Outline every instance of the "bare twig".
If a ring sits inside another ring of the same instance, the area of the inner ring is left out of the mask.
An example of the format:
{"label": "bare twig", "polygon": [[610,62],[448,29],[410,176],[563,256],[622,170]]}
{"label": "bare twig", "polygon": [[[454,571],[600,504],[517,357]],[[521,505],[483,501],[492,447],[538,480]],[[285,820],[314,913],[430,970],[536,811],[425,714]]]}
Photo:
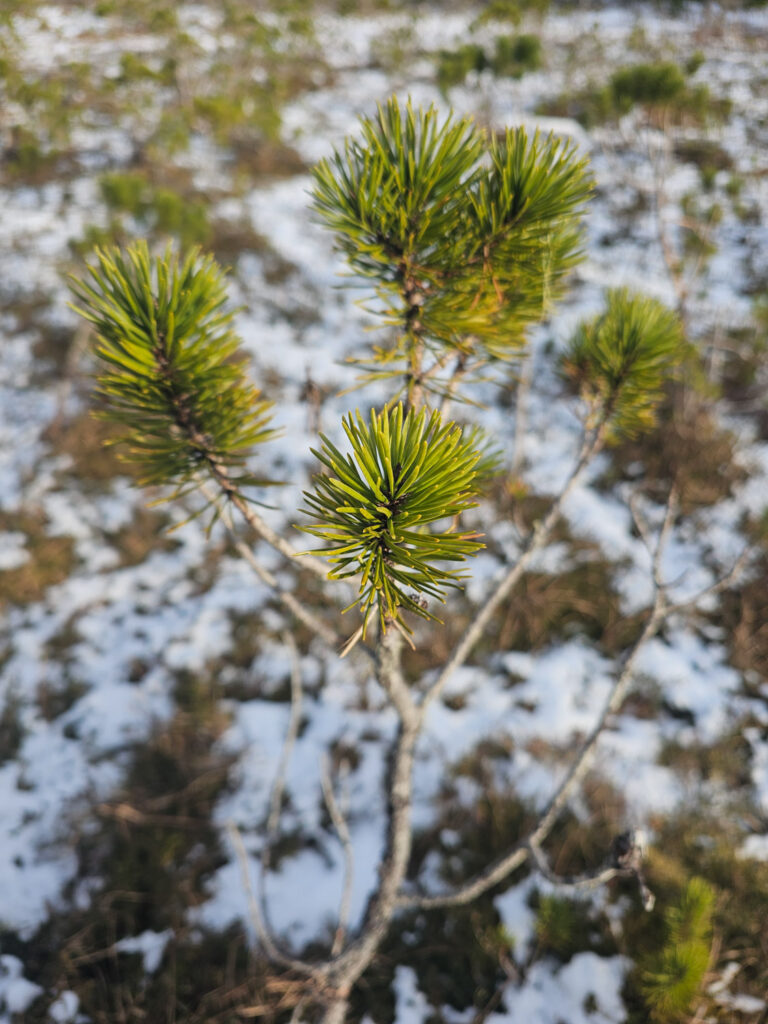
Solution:
{"label": "bare twig", "polygon": [[653,555],[652,564],[653,581],[656,590],[664,590],[666,585],[662,578],[661,569],[661,561],[679,510],[679,497],[677,487],[674,483],[669,493],[663,521]]}
{"label": "bare twig", "polygon": [[354,873],[354,857],[350,833],[347,822],[335,797],[328,759],[324,757],[321,763],[321,781],[325,803],[343,850],[345,866],[344,871],[344,879],[337,927],[330,955],[335,958],[342,951],[348,930]]}
{"label": "bare twig", "polygon": [[379,868],[379,880],[376,888],[369,900],[357,936],[339,956],[329,964],[328,981],[335,986],[335,996],[328,998],[323,1024],[340,1024],[345,1017],[349,991],[372,960],[385,937],[398,906],[398,896],[405,877],[412,846],[412,829],[413,767],[415,747],[423,722],[402,674],[401,661],[403,636],[395,629],[387,629],[378,642],[377,679],[392,702],[399,718],[398,731],[393,750],[387,790],[389,801],[385,852]]}
{"label": "bare twig", "polygon": [[653,185],[650,196],[656,221],[657,234],[663,261],[677,297],[677,310],[683,322],[687,322],[687,305],[689,290],[689,285],[686,280],[681,259],[669,237],[663,213],[663,208],[666,202],[666,190],[664,184],[669,174],[670,141],[665,126],[662,131],[661,142],[656,155],[651,152],[650,135],[646,135],[646,153],[653,179]]}
{"label": "bare twig", "polygon": [[[208,484],[200,482],[200,491],[206,499],[217,507],[221,520],[238,552],[254,571],[261,581],[272,590],[278,599],[296,618],[328,645],[347,653],[344,638],[315,614],[295,596],[294,592],[282,586],[276,576],[260,563],[249,546],[238,536],[227,500],[215,494]],[[361,642],[360,647],[369,657],[373,657],[373,651],[365,644]]]}
{"label": "bare twig", "polygon": [[338,959],[334,965],[334,976],[338,976],[342,982],[353,982],[371,961],[385,936],[398,905],[398,895],[405,877],[412,845],[411,813],[412,809],[414,752],[420,729],[418,722],[413,720],[407,724],[401,721],[395,746],[388,793],[390,806],[385,852],[379,871],[379,884],[369,903],[357,938]]}
{"label": "bare twig", "polygon": [[287,631],[283,635],[283,640],[291,651],[291,672],[290,676],[291,694],[290,716],[281,754],[270,797],[270,802],[261,860],[264,874],[269,869],[271,846],[275,840],[280,818],[288,768],[300,727],[303,699],[303,691],[299,658],[295,642],[291,633]]}
{"label": "bare twig", "polygon": [[530,852],[525,842],[521,841],[510,852],[480,873],[472,880],[449,892],[427,896],[401,895],[398,900],[398,907],[405,908],[434,909],[466,905],[505,879],[526,862]]}
{"label": "bare twig", "polygon": [[663,618],[663,600],[659,592],[652,612],[641,635],[629,655],[607,698],[597,722],[581,745],[565,777],[547,805],[536,827],[510,851],[471,880],[449,893],[425,897],[402,897],[401,906],[431,908],[465,905],[495,886],[524,864],[534,849],[538,849],[550,833],[568,799],[587,771],[598,740],[610,715],[621,703],[632,678],[633,669],[641,649],[657,631]]}
{"label": "bare twig", "polygon": [[[661,572],[661,559],[673,525],[679,510],[679,499],[677,491],[674,486],[670,492],[663,523],[656,544],[651,544],[650,529],[639,508],[635,496],[630,499],[629,504],[636,527],[652,558],[652,573],[655,590],[668,594],[673,582],[663,580]],[[705,599],[723,591],[740,575],[747,563],[752,550],[751,545],[746,545],[729,570],[720,577],[712,584],[703,588],[690,597],[678,602],[672,602],[665,596],[665,616],[695,608]]]}
{"label": "bare twig", "polygon": [[639,506],[637,493],[634,493],[629,496],[628,505],[635,525],[642,541],[652,559],[654,555],[654,546],[652,539],[650,527],[643,513]]}
{"label": "bare twig", "polygon": [[[507,877],[540,849],[568,800],[588,770],[600,736],[604,730],[609,718],[621,706],[632,680],[635,665],[642,649],[658,631],[662,623],[674,609],[667,602],[664,585],[655,585],[654,602],[648,619],[640,635],[624,662],[623,667],[609,693],[597,722],[582,743],[563,780],[553,795],[534,829],[509,852],[470,881],[450,893],[426,897],[401,897],[400,906],[437,907],[464,905],[484,893]],[[664,521],[653,555],[655,584],[657,579],[662,547],[667,541],[675,513],[676,495],[671,493]]]}
{"label": "bare twig", "polygon": [[272,961],[319,981],[323,976],[323,969],[319,968],[287,955],[277,948],[271,933],[263,919],[258,901],[255,896],[251,882],[249,860],[241,834],[235,823],[231,821],[226,826],[240,865],[244,889],[245,889],[252,923],[267,955]]}
{"label": "bare twig", "polygon": [[634,668],[640,653],[647,643],[655,636],[670,610],[666,597],[666,591],[659,577],[659,566],[663,548],[667,541],[673,520],[676,506],[676,495],[673,490],[669,497],[664,521],[653,556],[654,600],[650,615],[639,637],[625,660],[623,667],[606,700],[599,718],[583,742],[567,774],[547,806],[543,815],[530,837],[530,843],[539,844],[546,838],[571,794],[588,770],[593,752],[610,716],[619,708],[625,697],[633,677]]}
{"label": "bare twig", "polygon": [[465,376],[469,369],[469,363],[466,355],[462,352],[457,359],[455,366],[445,386],[440,407],[440,414],[443,419],[447,419],[461,381]]}
{"label": "bare twig", "polygon": [[424,382],[431,380],[437,376],[446,366],[450,360],[451,354],[451,350],[446,350],[438,357],[434,361],[427,371],[423,371],[421,380]]}
{"label": "bare twig", "polygon": [[[345,875],[338,926],[329,958],[319,967],[298,963],[276,948],[266,916],[263,883],[269,860],[269,848],[278,823],[288,759],[297,734],[300,711],[300,682],[297,671],[292,676],[292,714],[272,797],[262,860],[261,903],[251,896],[260,935],[269,957],[307,973],[317,984],[317,998],[325,1004],[323,1024],[341,1024],[345,1019],[350,991],[375,956],[399,907],[446,907],[466,904],[508,877],[530,858],[543,876],[567,891],[594,888],[618,876],[636,876],[646,906],[650,906],[653,898],[644,883],[637,861],[617,861],[592,873],[564,879],[552,872],[542,846],[564,807],[591,764],[598,741],[611,715],[619,708],[629,688],[640,651],[677,607],[667,600],[668,585],[661,579],[661,559],[677,514],[677,496],[672,491],[657,540],[653,545],[649,528],[634,509],[639,530],[651,553],[655,597],[647,622],[611,688],[597,722],[581,744],[574,759],[534,829],[503,857],[453,892],[421,897],[402,894],[412,843],[413,768],[416,743],[422,731],[430,702],[438,697],[453,670],[463,664],[497,608],[525,572],[534,553],[548,541],[568,495],[601,446],[604,432],[601,423],[586,436],[574,470],[543,520],[529,536],[522,553],[483,606],[438,678],[420,702],[415,699],[402,671],[403,634],[389,627],[376,642],[376,676],[398,716],[398,730],[391,756],[387,792],[389,803],[385,853],[379,868],[379,879],[354,938],[348,942],[353,860],[349,827],[336,799],[327,764],[323,766],[322,787],[330,815],[345,852]],[[722,588],[737,570],[736,565],[725,578],[693,599],[694,603],[713,590]]]}
{"label": "bare twig", "polygon": [[633,677],[634,668],[641,651],[657,632],[665,617],[667,610],[662,591],[657,591],[652,611],[640,636],[625,661],[621,672],[612,687],[599,718],[583,742],[567,774],[547,806],[544,814],[530,837],[534,842],[541,843],[548,834],[573,791],[583,778],[589,767],[596,744],[610,717],[623,702]]}
{"label": "bare twig", "polygon": [[390,699],[403,723],[413,727],[421,727],[421,717],[411,691],[403,675],[401,660],[404,639],[401,632],[388,627],[380,638],[377,650],[377,680]]}
{"label": "bare twig", "polygon": [[278,598],[296,617],[300,621],[329,645],[337,646],[342,642],[339,635],[298,601],[293,592],[282,587],[276,577],[258,561],[249,546],[240,539],[236,531],[228,502],[215,493],[207,483],[201,481],[200,490],[203,497],[218,509],[220,517],[238,552],[262,581],[275,593]]}
{"label": "bare twig", "polygon": [[690,598],[679,602],[669,604],[668,609],[669,613],[678,613],[695,608],[706,598],[717,594],[728,588],[741,573],[745,567],[752,552],[752,547],[747,545],[726,573],[709,586],[702,589]]}
{"label": "bare twig", "polygon": [[326,580],[328,576],[327,566],[319,559],[311,555],[299,553],[292,545],[271,528],[250,504],[235,496],[230,499],[249,524],[259,536],[290,561],[309,571],[322,580]]}
{"label": "bare twig", "polygon": [[537,843],[530,841],[528,845],[532,859],[540,875],[557,887],[560,892],[575,892],[595,889],[617,877],[629,875],[629,870],[613,866],[607,866],[600,869],[595,874],[585,873],[574,876],[562,876],[555,873],[550,866],[547,856]]}
{"label": "bare twig", "polygon": [[291,1015],[290,1024],[301,1024],[303,1014],[309,1001],[306,997],[298,1001]]}
{"label": "bare twig", "polygon": [[299,601],[291,590],[287,590],[281,586],[277,578],[268,570],[260,564],[249,547],[241,540],[233,537],[233,541],[238,552],[254,570],[261,580],[272,589],[279,601],[302,623],[327,644],[337,649],[343,644],[343,638],[331,627],[310,611],[306,604]]}
{"label": "bare twig", "polygon": [[254,892],[251,882],[249,861],[242,837],[235,823],[230,821],[227,827],[240,864],[252,922],[268,957],[275,962],[318,980],[324,977],[324,967],[316,967],[285,953],[278,948],[269,920],[265,888],[265,881],[270,863],[271,849],[278,829],[288,766],[298,733],[301,719],[302,697],[301,675],[298,654],[292,635],[286,631],[283,637],[285,643],[290,647],[292,655],[291,688],[291,705],[290,716],[279,764],[270,796],[269,808],[260,860],[260,869],[258,877],[258,899]]}
{"label": "bare twig", "polygon": [[539,874],[550,882],[561,892],[577,892],[594,890],[617,877],[635,878],[644,908],[648,911],[652,910],[655,904],[655,897],[646,884],[642,869],[643,843],[638,841],[639,833],[631,831],[616,837],[612,843],[611,858],[612,862],[592,873],[588,872],[568,877],[559,875],[551,868],[546,854],[539,844],[532,840],[528,843],[531,855]]}
{"label": "bare twig", "polygon": [[484,1006],[472,1017],[471,1024],[483,1024],[497,1008],[509,987],[514,984],[519,985],[523,979],[522,973],[515,962],[510,950],[500,943],[497,930],[492,928],[479,929],[475,926],[473,930],[478,943],[484,951],[496,961],[505,975],[504,981],[497,985],[496,989]]}
{"label": "bare twig", "polygon": [[224,467],[218,463],[211,461],[209,468],[223,496],[235,506],[254,531],[260,537],[292,563],[306,569],[323,580],[327,579],[328,571],[326,565],[319,559],[311,555],[301,553],[271,527],[256,511],[253,506],[241,497],[232,483]]}

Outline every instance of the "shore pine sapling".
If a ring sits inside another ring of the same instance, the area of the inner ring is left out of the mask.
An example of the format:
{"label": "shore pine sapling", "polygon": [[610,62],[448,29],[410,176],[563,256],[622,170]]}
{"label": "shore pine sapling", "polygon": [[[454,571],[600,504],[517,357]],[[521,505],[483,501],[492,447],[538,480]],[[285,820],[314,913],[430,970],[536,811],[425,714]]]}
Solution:
{"label": "shore pine sapling", "polygon": [[[169,487],[171,499],[199,499],[192,510],[221,521],[261,580],[317,641],[348,657],[363,679],[374,676],[398,723],[386,761],[383,852],[363,914],[350,920],[350,879],[355,844],[328,777],[317,778],[345,854],[347,873],[333,942],[309,960],[284,947],[269,926],[261,888],[250,909],[265,957],[304,980],[297,1017],[344,1022],[352,993],[403,911],[466,906],[526,864],[567,892],[630,876],[649,907],[637,842],[624,835],[588,875],[562,879],[551,869],[545,843],[589,767],[600,733],[628,692],[639,652],[670,617],[695,606],[704,594],[675,605],[660,570],[662,551],[679,513],[672,493],[660,529],[653,530],[637,510],[637,529],[651,551],[653,596],[635,640],[619,661],[605,705],[531,829],[511,840],[508,851],[451,889],[435,891],[409,871],[413,846],[414,754],[431,708],[441,697],[452,674],[493,639],[493,618],[553,536],[567,498],[606,445],[651,428],[666,385],[687,353],[677,316],[653,299],[621,289],[608,293],[604,312],[580,326],[556,362],[564,401],[581,417],[581,441],[567,480],[490,580],[480,600],[462,599],[464,630],[448,642],[449,654],[436,663],[429,638],[452,611],[442,603],[463,584],[484,537],[461,519],[479,504],[493,474],[504,474],[510,458],[479,429],[450,419],[458,402],[470,420],[477,381],[510,381],[510,370],[526,358],[528,330],[549,317],[583,251],[581,220],[593,186],[586,163],[569,142],[516,128],[493,134],[466,120],[391,101],[360,123],[360,132],[314,169],[313,216],[326,226],[383,327],[382,342],[356,357],[361,387],[373,382],[389,396],[383,405],[349,413],[314,449],[318,468],[297,515],[305,534],[275,531],[258,509],[267,475],[259,472],[259,449],[273,438],[270,407],[246,377],[222,273],[210,257],[151,252],[145,243],[99,252],[86,280],[74,283],[77,308],[94,325],[99,414],[118,424],[123,457],[140,465],[143,484]],[[300,680],[294,682],[292,723],[264,829],[261,869],[268,870],[285,788],[284,763],[299,734]],[[668,966],[663,959],[646,976],[655,1009],[664,1005],[658,986]],[[322,580],[322,597],[308,601],[299,589],[299,573]],[[284,568],[277,576],[263,559],[264,544],[279,552]],[[429,670],[416,670],[406,655],[406,642],[422,651]],[[233,845],[248,866],[243,842],[234,829]],[[705,593],[728,585],[726,576]]]}

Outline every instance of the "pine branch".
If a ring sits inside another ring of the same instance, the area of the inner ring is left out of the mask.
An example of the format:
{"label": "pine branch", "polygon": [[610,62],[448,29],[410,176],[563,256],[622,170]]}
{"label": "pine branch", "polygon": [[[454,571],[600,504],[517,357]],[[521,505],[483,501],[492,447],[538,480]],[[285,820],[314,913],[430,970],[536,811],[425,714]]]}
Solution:
{"label": "pine branch", "polygon": [[440,562],[462,562],[482,547],[475,533],[454,533],[451,528],[436,532],[428,530],[429,524],[450,520],[475,505],[477,465],[482,455],[454,423],[442,424],[438,413],[406,413],[400,405],[393,411],[372,412],[368,423],[358,414],[344,419],[344,429],[353,452],[344,456],[324,435],[322,448],[314,453],[329,472],[314,477],[314,492],[305,492],[307,514],[319,524],[303,528],[331,546],[317,550],[334,566],[328,576],[338,579],[359,578],[359,596],[364,628],[375,607],[383,630],[392,623],[408,630],[402,614],[406,611],[428,619],[433,617],[420,595],[443,600],[443,588],[459,586],[465,571],[438,567]]}
{"label": "pine branch", "polygon": [[[592,187],[586,166],[569,143],[516,129],[490,140],[468,120],[439,119],[435,109],[401,108],[394,97],[371,119],[362,119],[361,138],[348,140],[344,149],[315,167],[314,208],[319,218],[330,228],[353,271],[371,281],[378,299],[377,311],[384,323],[396,326],[398,337],[391,349],[375,351],[373,362],[363,379],[402,378],[408,409],[417,409],[436,385],[424,368],[425,353],[431,352],[439,363],[444,352],[461,356],[470,338],[480,360],[506,360],[518,354],[525,343],[525,327],[541,318],[561,288],[565,276],[581,257],[580,215]],[[451,393],[463,373],[452,378]]]}
{"label": "pine branch", "polygon": [[72,290],[80,305],[73,308],[94,325],[101,368],[95,391],[104,403],[98,415],[119,425],[122,431],[116,442],[125,446],[120,457],[142,467],[141,485],[171,485],[177,497],[205,470],[213,475],[225,470],[231,491],[243,500],[243,488],[274,483],[251,472],[246,465],[255,447],[276,435],[269,425],[271,406],[246,379],[242,358],[237,358],[239,340],[230,326],[235,313],[226,309],[226,287],[221,273],[211,257],[202,258],[196,249],[182,262],[168,249],[163,257],[153,258],[145,242],[138,242],[123,251],[116,249],[97,250],[97,265],[88,268],[90,280],[72,281]]}
{"label": "pine branch", "polygon": [[[210,505],[215,506],[223,524],[241,557],[248,563],[262,582],[270,589],[289,612],[329,646],[339,649],[344,642],[342,637],[315,614],[295,596],[293,590],[282,586],[276,576],[261,564],[247,544],[239,537],[233,521],[230,507],[225,497],[215,491],[209,483],[203,482],[199,486],[200,492]],[[323,566],[323,579],[326,574]]]}

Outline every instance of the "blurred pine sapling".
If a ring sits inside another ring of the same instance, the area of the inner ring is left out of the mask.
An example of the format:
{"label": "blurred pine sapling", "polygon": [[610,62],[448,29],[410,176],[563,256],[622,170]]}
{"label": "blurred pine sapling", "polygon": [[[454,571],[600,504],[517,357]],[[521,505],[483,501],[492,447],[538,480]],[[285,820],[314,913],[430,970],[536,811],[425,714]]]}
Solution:
{"label": "blurred pine sapling", "polygon": [[687,884],[681,896],[679,904],[668,908],[665,915],[665,935],[663,947],[645,964],[642,977],[642,992],[654,1024],[674,1024],[687,1018],[692,1002],[700,991],[710,960],[712,940],[712,917],[715,899],[713,888],[703,879],[694,877]]}
{"label": "blurred pine sapling", "polygon": [[706,83],[691,83],[690,78],[701,66],[695,62],[682,66],[670,61],[656,61],[630,64],[615,70],[606,83],[568,92],[553,100],[545,101],[539,109],[540,113],[573,117],[586,127],[617,120],[636,110],[652,124],[666,131],[672,125],[705,125],[726,120],[731,106],[729,98],[713,95]]}
{"label": "blurred pine sapling", "polygon": [[444,95],[453,87],[463,84],[469,73],[489,70],[497,77],[521,78],[525,73],[539,69],[543,62],[540,37],[532,34],[522,34],[517,36],[501,35],[496,37],[493,54],[489,55],[479,43],[466,43],[454,50],[440,50],[436,59],[436,73],[438,85]]}
{"label": "blurred pine sapling", "polygon": [[606,420],[614,437],[631,437],[654,426],[655,413],[684,350],[681,327],[675,314],[656,300],[621,289],[608,293],[606,311],[591,322],[584,323],[577,329],[562,359],[562,370],[576,386],[589,411],[590,421]]}

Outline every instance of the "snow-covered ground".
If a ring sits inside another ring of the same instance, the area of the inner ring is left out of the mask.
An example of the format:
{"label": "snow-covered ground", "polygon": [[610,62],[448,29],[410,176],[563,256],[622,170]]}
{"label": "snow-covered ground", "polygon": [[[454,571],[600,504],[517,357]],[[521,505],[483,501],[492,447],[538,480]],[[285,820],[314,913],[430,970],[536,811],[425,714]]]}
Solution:
{"label": "snow-covered ground", "polygon": [[[73,455],[56,453],[47,429],[83,411],[86,389],[39,370],[38,326],[74,325],[63,275],[72,266],[68,244],[103,215],[95,172],[81,171],[71,180],[38,186],[7,182],[0,190],[0,289],[7,307],[0,324],[0,513],[36,512],[47,536],[72,538],[71,572],[36,599],[6,607],[0,629],[0,700],[16,709],[21,741],[0,769],[0,924],[25,940],[73,897],[66,887],[79,875],[72,831],[87,830],[95,806],[118,789],[133,747],[173,717],[176,674],[227,660],[236,616],[261,616],[263,635],[246,674],[260,682],[262,697],[221,702],[229,723],[217,743],[220,753],[232,756],[231,785],[214,810],[228,859],[208,881],[207,900],[190,912],[190,922],[221,929],[235,921],[252,930],[239,862],[225,830],[236,823],[256,872],[272,781],[289,715],[289,704],[271,698],[291,673],[290,654],[279,636],[287,621],[247,565],[225,553],[217,558],[210,582],[201,586],[195,572],[223,536],[193,520],[175,533],[173,550],[153,550],[136,565],[124,564],[113,540],[144,500],[123,476],[91,487],[73,472]],[[515,81],[474,74],[449,95],[454,110],[477,115],[494,128],[520,122],[570,134],[590,157],[598,188],[588,215],[588,253],[569,295],[532,347],[533,384],[523,445],[525,482],[533,493],[554,494],[574,463],[580,426],[571,406],[551,401],[557,384],[550,357],[580,318],[600,309],[604,288],[627,284],[674,303],[652,208],[640,213],[615,237],[639,181],[652,185],[645,137],[636,119],[588,133],[573,121],[536,117],[537,103],[600,78],[596,67],[569,67],[564,53],[575,38],[592,35],[607,69],[632,59],[630,36],[642,25],[645,47],[684,60],[699,48],[706,57],[695,78],[735,104],[726,126],[707,129],[745,179],[740,199],[759,213],[743,223],[729,205],[714,233],[718,251],[691,285],[691,323],[728,330],[750,322],[752,274],[766,270],[768,197],[764,158],[766,93],[757,83],[768,42],[768,14],[749,14],[753,47],[746,47],[739,15],[729,15],[709,38],[699,5],[673,18],[631,5],[608,5],[596,11],[550,14],[539,28],[550,56],[546,68]],[[328,235],[308,217],[309,176],[299,175],[231,194],[219,207],[225,219],[250,226],[293,266],[284,281],[270,279],[258,254],[246,253],[233,266],[232,297],[254,377],[276,389],[275,425],[283,431],[263,458],[289,485],[270,494],[265,519],[291,532],[312,467],[309,446],[316,443],[300,393],[307,373],[328,395],[322,409],[322,428],[336,439],[342,412],[386,394],[380,385],[361,396],[338,393],[354,384],[356,370],[343,361],[364,351],[371,322],[354,289],[339,289],[342,266]],[[355,858],[352,917],[359,917],[374,883],[383,846],[381,781],[395,720],[362,661],[343,661],[314,644],[301,655],[306,721],[288,770],[284,829],[301,831],[308,844],[282,861],[267,885],[274,926],[297,947],[327,933],[340,902],[343,852],[325,829],[319,784],[320,759],[334,743],[358,751],[345,782]],[[498,770],[502,782],[533,804],[544,805],[567,762],[533,756],[537,739],[562,750],[596,722],[618,664],[577,635],[534,652],[496,651],[486,664],[461,669],[430,716],[417,752],[415,823],[432,823],[436,798],[451,768],[486,738],[510,741],[511,755]],[[743,846],[744,856],[768,859],[768,680],[746,695],[721,629],[679,617],[644,650],[638,666],[638,688],[663,693],[676,714],[648,719],[626,710],[601,737],[595,766],[625,798],[626,815],[616,832],[673,812],[691,798],[685,778],[658,760],[665,741],[711,744],[749,717],[753,805],[763,817]],[[316,43],[336,71],[331,85],[297,96],[283,110],[284,138],[309,162],[329,154],[391,91],[448,110],[423,56],[411,67],[383,70],[370,63],[378,43],[399,26],[434,51],[463,41],[471,13],[427,10],[417,15],[321,16]],[[722,402],[717,415],[738,437],[735,459],[746,472],[727,498],[674,528],[661,568],[679,601],[708,586],[743,550],[743,523],[768,508],[768,448],[754,418]],[[488,1021],[621,1021],[626,958],[580,953],[563,967],[547,960],[533,963],[514,995],[514,1014],[493,1013]],[[625,489],[599,486],[606,458],[570,496],[564,510],[571,533],[614,565],[613,581],[627,615],[643,610],[651,598],[650,557],[632,525]],[[126,48],[149,54],[153,40],[113,36],[108,21],[72,7],[48,6],[18,22],[24,60],[33,76],[79,52],[108,65]],[[16,956],[0,957],[0,1021],[15,1021],[41,992]],[[522,965],[536,933],[526,888],[498,896],[496,906]],[[430,1010],[409,967],[396,972],[398,1023],[424,1021]],[[671,160],[661,216],[674,220],[684,194],[699,187],[696,167]],[[0,579],[30,562],[30,542],[23,521],[0,535]],[[170,934],[148,932],[119,939],[118,951],[142,954],[148,975],[157,969]],[[190,4],[179,11],[203,52],[222,46],[210,10]],[[226,180],[225,160],[215,146],[199,145],[191,162],[200,181]],[[514,444],[514,416],[492,404],[478,414],[507,450]],[[118,165],[130,150],[126,136],[112,127],[88,136],[87,149],[102,147]],[[50,992],[52,1021],[82,1020],[74,992]],[[501,561],[486,553],[467,589],[472,601],[501,570]],[[77,695],[53,718],[41,709],[40,692],[62,690],[75,681]],[[27,327],[9,299],[18,295],[46,299],[39,320]],[[552,544],[536,567],[554,575],[563,567],[563,548]],[[490,536],[513,547],[508,529],[483,523]],[[647,501],[646,516],[657,527],[662,508]],[[63,659],[54,653],[63,634],[70,634]],[[495,28],[486,25],[475,38],[490,42]],[[264,563],[280,572],[277,556],[265,551]],[[131,674],[138,661],[147,667],[137,682]],[[87,899],[88,885],[78,879],[79,899]],[[313,316],[290,317],[297,306]]]}

